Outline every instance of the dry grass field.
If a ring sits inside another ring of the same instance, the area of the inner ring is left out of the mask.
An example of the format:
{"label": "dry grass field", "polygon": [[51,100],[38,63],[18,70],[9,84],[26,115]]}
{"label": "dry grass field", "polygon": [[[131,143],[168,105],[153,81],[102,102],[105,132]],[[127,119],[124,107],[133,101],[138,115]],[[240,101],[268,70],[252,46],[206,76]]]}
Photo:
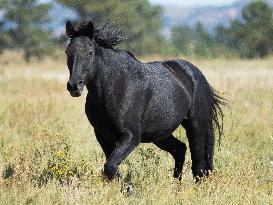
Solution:
{"label": "dry grass field", "polygon": [[[67,69],[63,58],[53,60],[35,61],[29,64],[22,62],[19,54],[12,52],[0,57],[0,204],[176,204],[273,204],[273,61],[272,57],[265,60],[253,60],[249,61],[232,59],[202,60],[191,60],[194,64],[202,70],[211,84],[230,100],[230,108],[224,108],[225,117],[224,134],[221,147],[217,145],[215,151],[215,171],[199,185],[195,184],[192,178],[190,167],[191,163],[189,151],[187,151],[183,180],[179,182],[172,178],[172,172],[174,165],[174,161],[168,153],[161,151],[151,144],[140,145],[120,166],[121,176],[110,183],[105,180],[101,173],[105,159],[101,149],[94,137],[93,129],[89,124],[84,112],[85,97],[72,98],[66,90]],[[184,130],[180,127],[174,135],[187,143]],[[133,187],[132,193],[128,197],[127,190],[128,185]]]}

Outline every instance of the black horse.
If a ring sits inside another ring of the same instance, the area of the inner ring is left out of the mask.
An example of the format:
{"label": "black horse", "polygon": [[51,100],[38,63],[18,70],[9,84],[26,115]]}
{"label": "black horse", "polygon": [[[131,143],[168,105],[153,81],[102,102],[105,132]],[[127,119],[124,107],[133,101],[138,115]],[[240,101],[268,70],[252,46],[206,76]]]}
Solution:
{"label": "black horse", "polygon": [[220,138],[222,131],[222,111],[220,107],[224,102],[210,86],[201,71],[189,62],[182,60],[160,61],[145,63],[140,62],[130,52],[112,48],[124,39],[122,34],[108,21],[96,29],[91,21],[83,21],[77,30],[68,20],[66,24],[66,32],[70,40],[66,50],[68,67],[70,74],[67,89],[74,98],[80,96],[86,84],[88,91],[85,108],[86,114],[94,130],[96,137],[106,156],[106,162],[104,166],[104,173],[111,180],[115,175],[121,162],[141,143],[151,142],[161,149],[170,153],[174,158],[175,162],[174,177],[181,179],[183,164],[185,159],[186,145],[174,137],[172,134],[180,124],[185,128],[190,148],[192,163],[192,172],[194,177],[198,178],[207,175],[209,171],[213,169],[214,128],[218,128]]}

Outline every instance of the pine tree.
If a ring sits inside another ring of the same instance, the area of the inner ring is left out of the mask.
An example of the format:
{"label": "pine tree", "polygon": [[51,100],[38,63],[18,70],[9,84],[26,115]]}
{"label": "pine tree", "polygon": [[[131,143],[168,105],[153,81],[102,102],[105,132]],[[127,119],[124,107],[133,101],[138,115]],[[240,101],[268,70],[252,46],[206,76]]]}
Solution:
{"label": "pine tree", "polygon": [[214,57],[215,53],[214,52],[215,43],[212,36],[206,30],[203,24],[199,22],[195,25],[194,29],[189,26],[185,25],[181,25],[175,26],[172,30],[172,37],[171,35],[173,45],[177,50],[179,52],[185,55],[189,56],[210,57]]}
{"label": "pine tree", "polygon": [[4,11],[4,20],[9,22],[12,26],[7,30],[7,32],[12,40],[10,43],[9,47],[22,49],[24,53],[24,57],[27,62],[33,57],[41,58],[45,55],[52,54],[53,48],[51,41],[51,37],[52,33],[45,28],[46,24],[50,21],[49,11],[52,5],[49,3],[41,3],[37,0],[10,0],[5,2],[1,2],[2,5],[5,4]]}
{"label": "pine tree", "polygon": [[198,56],[210,58],[214,56],[216,54],[214,53],[215,43],[213,37],[211,36],[209,32],[207,32],[204,26],[201,22],[197,22],[194,29],[194,42],[195,54]]}
{"label": "pine tree", "polygon": [[230,22],[230,26],[227,28],[221,27],[221,26],[217,28],[217,40],[225,44],[230,48],[236,51],[238,51],[241,56],[250,58],[259,57],[264,57],[273,51],[273,19],[272,15],[273,11],[272,8],[262,1],[255,1],[244,7],[242,13],[242,19],[240,20],[237,19]]}
{"label": "pine tree", "polygon": [[193,55],[193,39],[194,33],[193,29],[189,26],[185,25],[179,25],[174,27],[173,26],[171,36],[172,44],[176,49],[179,53],[181,53],[185,55]]}
{"label": "pine tree", "polygon": [[272,9],[266,3],[261,1],[257,1],[250,4],[242,10],[242,16],[244,21],[241,32],[239,33],[243,38],[243,42],[247,47],[246,53],[247,57],[263,57],[267,55],[272,48],[273,44],[273,22]]}
{"label": "pine tree", "polygon": [[166,42],[161,33],[161,29],[162,27],[161,22],[162,8],[158,6],[154,6],[150,4],[148,0],[114,0],[85,0],[81,1],[75,0],[56,0],[65,6],[70,8],[76,11],[79,17],[78,21],[85,19],[92,19],[97,26],[105,20],[109,19],[113,20],[116,25],[128,36],[128,40],[126,44],[122,45],[128,49],[140,55],[155,53],[161,53],[162,47],[166,47]]}
{"label": "pine tree", "polygon": [[0,34],[1,32],[0,39],[0,54],[2,54],[5,49],[8,48],[11,43],[11,38],[9,34],[5,28],[4,27],[4,22],[0,21]]}

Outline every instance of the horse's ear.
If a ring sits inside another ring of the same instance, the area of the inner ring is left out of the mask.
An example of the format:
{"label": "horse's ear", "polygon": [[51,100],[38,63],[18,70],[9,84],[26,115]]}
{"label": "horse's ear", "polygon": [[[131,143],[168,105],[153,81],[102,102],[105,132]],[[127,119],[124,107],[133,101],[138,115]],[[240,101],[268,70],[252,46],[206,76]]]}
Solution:
{"label": "horse's ear", "polygon": [[66,32],[67,36],[71,38],[76,36],[76,32],[77,33],[74,27],[70,21],[68,20],[66,23]]}
{"label": "horse's ear", "polygon": [[95,30],[94,25],[92,21],[88,21],[87,23],[83,23],[86,25],[80,25],[80,27],[79,31],[80,35],[83,35],[89,37],[91,40],[94,36]]}

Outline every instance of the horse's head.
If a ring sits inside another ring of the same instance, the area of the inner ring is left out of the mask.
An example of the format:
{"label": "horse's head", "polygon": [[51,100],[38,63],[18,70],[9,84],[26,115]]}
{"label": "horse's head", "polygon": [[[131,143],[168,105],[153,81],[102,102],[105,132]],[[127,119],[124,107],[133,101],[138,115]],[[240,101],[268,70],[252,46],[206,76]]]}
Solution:
{"label": "horse's head", "polygon": [[67,63],[70,74],[69,80],[67,83],[67,89],[70,93],[72,97],[79,97],[83,91],[83,87],[87,84],[88,81],[94,77],[96,71],[95,68],[95,53],[94,26],[91,21],[85,22],[80,25],[79,29],[75,30],[74,26],[72,25],[70,21],[67,21],[66,26],[66,33],[70,40],[66,50],[67,58]]}

